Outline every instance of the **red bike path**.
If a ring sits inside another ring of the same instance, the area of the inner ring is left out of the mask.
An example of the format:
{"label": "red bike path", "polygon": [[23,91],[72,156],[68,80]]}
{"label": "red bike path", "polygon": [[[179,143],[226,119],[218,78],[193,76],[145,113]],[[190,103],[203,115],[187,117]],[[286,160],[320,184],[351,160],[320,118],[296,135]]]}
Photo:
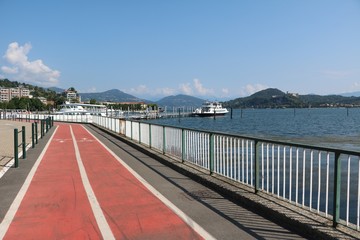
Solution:
{"label": "red bike path", "polygon": [[29,183],[25,190],[23,198],[14,203],[2,224],[3,234],[4,239],[143,239],[200,239],[211,236],[196,231],[171,209],[130,171],[103,145],[81,125],[75,124],[59,124],[42,155],[38,158],[39,163],[33,175],[29,174],[28,179]]}

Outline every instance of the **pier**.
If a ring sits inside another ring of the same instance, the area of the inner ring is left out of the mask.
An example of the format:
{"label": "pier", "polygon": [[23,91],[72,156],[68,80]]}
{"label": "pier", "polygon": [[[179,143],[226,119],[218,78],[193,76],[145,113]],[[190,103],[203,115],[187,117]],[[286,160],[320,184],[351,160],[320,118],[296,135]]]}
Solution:
{"label": "pier", "polygon": [[[11,168],[0,180],[0,195],[8,197],[0,199],[0,238],[9,239],[43,238],[50,239],[58,238],[133,239],[268,239],[335,238],[350,239],[359,237],[359,232],[339,222],[336,227],[326,217],[281,199],[277,195],[271,196],[270,178],[264,177],[264,182],[256,180],[247,179],[247,163],[241,164],[239,174],[223,165],[220,171],[220,165],[207,160],[218,158],[216,151],[205,158],[206,148],[194,149],[193,156],[186,150],[196,138],[197,133],[183,143],[180,136],[186,130],[170,128],[133,121],[124,121],[99,117],[91,119],[92,124],[64,123],[58,122],[40,142],[38,147],[28,152],[27,159],[21,162],[21,167],[17,169]],[[199,132],[202,144],[196,146],[216,146],[218,140],[206,142],[204,132]],[[239,146],[251,146],[250,142],[243,141]],[[265,171],[267,163],[257,166]],[[230,177],[239,177],[241,181],[233,181]],[[265,144],[264,151],[273,147]],[[241,156],[252,155],[239,151]],[[255,193],[251,186],[258,184]],[[231,161],[223,158],[222,164]]]}

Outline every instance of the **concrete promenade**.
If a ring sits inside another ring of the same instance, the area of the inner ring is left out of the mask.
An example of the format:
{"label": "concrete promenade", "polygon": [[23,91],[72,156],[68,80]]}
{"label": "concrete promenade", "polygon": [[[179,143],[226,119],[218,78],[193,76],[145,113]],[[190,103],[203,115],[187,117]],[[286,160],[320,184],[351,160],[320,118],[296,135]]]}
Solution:
{"label": "concrete promenade", "polygon": [[[300,231],[296,232],[296,225],[291,230],[286,228],[286,223],[273,222],[264,217],[237,204],[227,198],[141,152],[124,142],[89,125],[71,124],[56,124],[34,149],[29,149],[26,160],[21,160],[20,168],[10,168],[0,180],[0,239],[292,239],[317,238]],[[344,234],[338,238],[351,239],[351,237]]]}
{"label": "concrete promenade", "polygon": [[[8,163],[13,159],[14,155],[14,128],[16,128],[20,131],[22,128],[22,126],[25,126],[26,132],[26,144],[31,144],[31,131],[32,131],[30,122],[16,121],[4,120],[0,120],[0,173],[1,173]],[[19,145],[21,140],[21,136],[19,136]],[[21,152],[21,149],[18,151]]]}

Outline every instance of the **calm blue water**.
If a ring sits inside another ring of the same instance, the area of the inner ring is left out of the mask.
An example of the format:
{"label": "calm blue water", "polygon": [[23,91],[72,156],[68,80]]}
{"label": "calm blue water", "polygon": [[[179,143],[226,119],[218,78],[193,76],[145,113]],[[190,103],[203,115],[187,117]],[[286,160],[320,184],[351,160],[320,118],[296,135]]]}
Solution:
{"label": "calm blue water", "polygon": [[[282,140],[321,146],[360,151],[360,108],[354,108],[348,109],[344,108],[336,108],[332,109],[254,109],[234,110],[232,120],[230,113],[224,116],[215,118],[211,117],[204,118],[198,117],[166,118],[162,119],[150,120],[151,122],[155,123],[188,128],[223,132],[228,133],[270,139]],[[346,161],[343,161],[341,169],[343,169],[341,191],[341,217],[345,220],[346,194]],[[357,198],[357,194],[350,194],[350,221],[356,224]],[[357,172],[358,167],[357,162],[353,162],[351,183],[350,184],[352,193],[357,193]],[[316,191],[318,187],[316,180],[313,183],[313,206],[316,206]],[[332,199],[330,196],[329,203],[329,212],[332,212]],[[325,186],[322,187],[322,199],[325,199]],[[309,202],[309,190],[307,189],[306,198],[305,202]],[[322,169],[325,169],[326,161],[322,161]],[[329,194],[332,196],[333,185],[331,185]],[[317,170],[314,171],[314,179],[317,179]],[[324,203],[321,203],[321,210],[325,209]],[[324,170],[321,178],[325,177]],[[316,161],[314,169],[316,169],[317,163]],[[325,180],[323,178],[322,185],[323,185]],[[329,174],[333,176],[333,171]],[[309,177],[307,174],[307,182]]]}
{"label": "calm blue water", "polygon": [[287,140],[315,145],[319,145],[360,151],[360,108],[325,108],[323,109],[245,109],[244,110],[234,109],[232,120],[230,113],[224,116],[214,118],[210,117],[203,118],[199,117],[166,118],[162,119],[151,120],[151,122],[181,127],[185,127],[205,130],[218,131],[234,134],[281,140]]}

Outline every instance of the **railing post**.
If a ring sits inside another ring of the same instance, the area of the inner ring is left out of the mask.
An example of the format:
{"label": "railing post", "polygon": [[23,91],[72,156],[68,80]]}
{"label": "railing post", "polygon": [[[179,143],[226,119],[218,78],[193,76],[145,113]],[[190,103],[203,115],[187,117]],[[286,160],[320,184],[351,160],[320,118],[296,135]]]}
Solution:
{"label": "railing post", "polygon": [[25,126],[22,126],[22,143],[23,159],[27,158],[26,157],[26,135]]}
{"label": "railing post", "polygon": [[50,117],[46,118],[46,134],[48,132],[49,128],[50,120],[49,122],[49,118]]}
{"label": "railing post", "polygon": [[181,159],[183,163],[185,160],[185,149],[186,151],[185,146],[185,131],[184,129],[180,129],[182,130],[182,142],[181,140],[182,144],[182,148],[181,146],[182,152],[182,159]]}
{"label": "railing post", "polygon": [[165,126],[163,126],[163,153],[165,156],[166,148],[166,137]]}
{"label": "railing post", "polygon": [[40,127],[41,129],[40,130],[41,134],[41,138],[43,138],[44,132],[44,120],[41,120],[40,123]]}
{"label": "railing post", "polygon": [[339,152],[335,152],[335,161],[334,168],[335,166],[334,173],[334,193],[333,198],[334,196],[333,205],[333,227],[336,227],[339,221],[340,215],[340,202],[341,182],[341,165],[340,154]]}
{"label": "railing post", "polygon": [[131,125],[130,123],[131,127],[131,140],[133,140],[133,121],[132,120],[130,121]]}
{"label": "railing post", "polygon": [[149,146],[151,150],[152,144],[152,139],[151,128],[151,124],[149,124]]}
{"label": "railing post", "polygon": [[14,130],[14,154],[15,168],[17,168],[19,164],[18,161],[18,130],[16,127]]}
{"label": "railing post", "polygon": [[35,143],[38,144],[38,122],[35,122]]}
{"label": "railing post", "polygon": [[259,147],[259,143],[258,140],[255,140],[255,153],[254,151],[255,157],[254,156],[255,162],[254,167],[255,179],[255,183],[254,185],[255,189],[255,193],[257,193],[259,189],[259,182],[260,178],[259,171],[259,161],[260,163],[258,151]]}
{"label": "railing post", "polygon": [[32,148],[36,147],[35,146],[35,125],[36,124],[32,123]]}
{"label": "railing post", "polygon": [[139,142],[141,145],[141,124],[140,122],[138,123],[139,125],[138,129],[139,127]]}
{"label": "railing post", "polygon": [[210,138],[210,150],[209,148],[210,154],[210,161],[209,165],[210,169],[210,174],[213,174],[214,170],[214,134],[212,133],[211,132],[209,136]]}

